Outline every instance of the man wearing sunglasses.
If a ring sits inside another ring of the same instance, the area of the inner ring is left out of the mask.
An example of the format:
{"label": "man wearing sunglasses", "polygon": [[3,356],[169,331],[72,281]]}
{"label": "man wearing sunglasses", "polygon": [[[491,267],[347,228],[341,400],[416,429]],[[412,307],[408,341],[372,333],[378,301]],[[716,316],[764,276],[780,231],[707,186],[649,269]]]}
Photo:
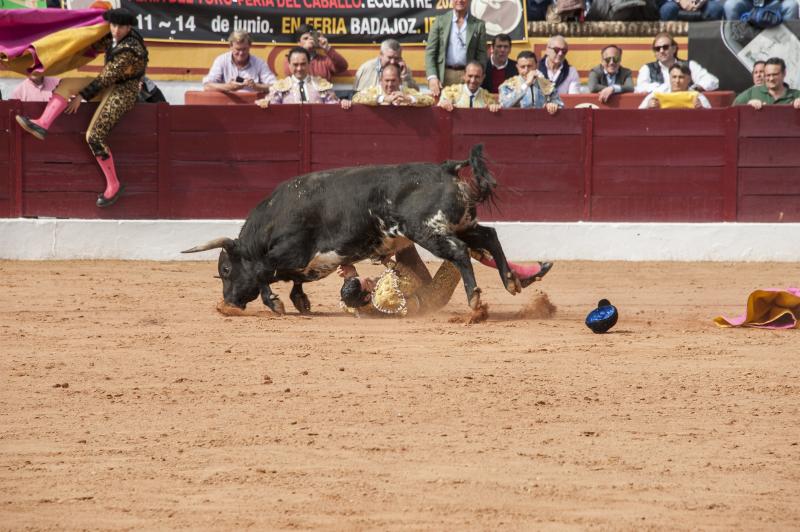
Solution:
{"label": "man wearing sunglasses", "polygon": [[610,97],[615,94],[626,93],[633,92],[634,88],[632,74],[631,70],[621,66],[622,49],[619,46],[611,44],[603,48],[601,52],[601,64],[595,67],[590,71],[588,81],[588,88],[591,93],[597,93],[599,101],[603,103],[607,103]]}
{"label": "man wearing sunglasses", "polygon": [[715,91],[719,86],[719,81],[717,77],[710,73],[695,61],[685,61],[677,58],[678,44],[669,33],[663,32],[655,36],[652,47],[656,60],[641,67],[639,72],[635,89],[636,93],[669,92],[670,86],[669,69],[676,63],[688,63],[693,81],[692,89],[700,91]]}
{"label": "man wearing sunglasses", "polygon": [[548,79],[553,83],[558,94],[574,94],[579,93],[580,81],[577,70],[569,64],[566,58],[568,51],[568,46],[564,37],[560,35],[556,35],[549,39],[545,56],[540,61],[538,70]]}

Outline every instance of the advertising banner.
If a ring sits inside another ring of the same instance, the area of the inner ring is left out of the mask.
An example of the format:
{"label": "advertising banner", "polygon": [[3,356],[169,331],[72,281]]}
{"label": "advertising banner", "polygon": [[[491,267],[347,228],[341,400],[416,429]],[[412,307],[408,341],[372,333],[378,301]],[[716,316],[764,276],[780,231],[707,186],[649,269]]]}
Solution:
{"label": "advertising banner", "polygon": [[[206,42],[224,41],[233,30],[248,31],[256,43],[295,43],[295,31],[302,24],[309,24],[327,36],[331,44],[373,44],[392,37],[403,43],[421,43],[426,39],[434,17],[451,9],[451,0],[173,0],[122,0],[122,5],[136,14],[140,31],[145,38],[183,41]],[[500,33],[507,33],[516,41],[528,39],[523,0],[471,0],[471,14],[485,21],[490,36]]]}
{"label": "advertising banner", "polygon": [[760,29],[743,22],[720,21],[718,22],[691,23],[689,32],[689,56],[719,78],[721,88],[741,92],[752,86],[751,72],[755,62],[773,57],[783,58],[787,66],[785,81],[791,88],[800,88],[800,21],[790,21],[768,29]]}

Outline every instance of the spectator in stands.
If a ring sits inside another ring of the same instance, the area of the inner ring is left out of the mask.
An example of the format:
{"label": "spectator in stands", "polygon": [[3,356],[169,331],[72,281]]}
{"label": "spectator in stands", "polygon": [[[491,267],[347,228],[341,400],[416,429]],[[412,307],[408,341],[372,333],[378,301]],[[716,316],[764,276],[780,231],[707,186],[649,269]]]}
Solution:
{"label": "spectator in stands", "polygon": [[[344,73],[348,68],[348,61],[332,47],[328,41],[326,36],[308,24],[302,24],[296,32],[298,45],[308,52],[310,59],[308,70],[311,75],[330,82],[334,76]],[[287,59],[284,63],[284,72],[287,77],[293,74],[293,70]]]}
{"label": "spectator in stands", "polygon": [[786,21],[798,19],[798,12],[799,8],[797,0],[762,0],[758,1],[750,0],[726,0],[724,4],[725,18],[734,21],[740,21],[743,17],[747,20],[754,23],[760,27],[767,27],[774,26]]}
{"label": "spectator in stands", "polygon": [[548,6],[552,4],[554,0],[527,0],[527,21],[543,21],[546,19]]}
{"label": "spectator in stands", "polygon": [[375,59],[371,59],[362,64],[356,72],[353,89],[355,93],[361,92],[368,88],[373,87],[379,88],[381,85],[381,75],[384,68],[388,65],[394,65],[399,67],[401,74],[402,86],[414,89],[419,88],[412,76],[411,71],[403,60],[401,46],[399,42],[395,39],[387,39],[381,43],[379,56]]}
{"label": "spectator in stands", "polygon": [[752,77],[753,85],[756,86],[764,85],[764,77],[765,61],[755,61],[752,72]]}
{"label": "spectator in stands", "polygon": [[653,21],[658,20],[659,14],[658,8],[656,0],[592,0],[586,15],[586,21]]}
{"label": "spectator in stands", "polygon": [[453,10],[436,17],[429,32],[425,53],[425,64],[428,86],[433,96],[438,97],[444,87],[461,83],[468,62],[477,61],[483,67],[487,59],[485,22],[469,15],[469,0],[453,0]]}
{"label": "spectator in stands", "polygon": [[580,82],[579,76],[575,67],[570,66],[566,58],[568,51],[568,45],[564,37],[559,34],[550,38],[547,45],[546,54],[541,60],[539,64],[539,71],[547,77],[555,86],[558,94],[574,94],[579,92]]}
{"label": "spectator in stands", "polygon": [[719,80],[695,61],[684,61],[677,58],[678,44],[669,33],[663,32],[655,36],[652,47],[657,61],[643,65],[639,72],[635,89],[636,93],[663,92],[669,91],[670,86],[669,69],[676,63],[688,63],[692,75],[693,89],[700,91],[713,91],[719,87]]}
{"label": "spectator in stands", "polygon": [[622,50],[619,46],[611,44],[604,47],[601,51],[601,64],[593,68],[589,73],[588,84],[588,88],[591,93],[597,93],[600,102],[606,103],[613,94],[627,93],[633,92],[634,88],[632,74],[631,70],[621,66]]}
{"label": "spectator in stands", "polygon": [[470,61],[465,67],[462,84],[446,86],[442,91],[439,106],[450,112],[455,108],[487,108],[492,112],[500,111],[500,106],[495,96],[481,87],[485,76],[483,63],[476,61]]}
{"label": "spectator in stands", "polygon": [[208,74],[203,80],[203,86],[204,90],[227,92],[232,91],[267,92],[272,84],[276,81],[276,77],[264,60],[252,55],[250,51],[252,43],[252,39],[248,32],[240,31],[234,31],[229,35],[230,51],[218,56],[214,61]]}
{"label": "spectator in stands", "polygon": [[706,97],[698,92],[690,89],[692,84],[691,71],[690,67],[684,63],[674,63],[669,71],[670,81],[670,90],[662,92],[652,92],[646,96],[639,106],[640,109],[679,108],[711,108],[710,103]]}
{"label": "spectator in stands", "polygon": [[[328,80],[309,74],[311,57],[307,49],[298,46],[291,49],[287,55],[287,60],[292,70],[292,75],[273,84],[269,96],[254,103],[265,109],[272,104],[310,104],[323,103],[334,104],[339,102],[332,85]],[[343,108],[348,109],[352,103],[348,100],[343,100],[341,104]]]}
{"label": "spectator in stands", "polygon": [[137,23],[134,14],[124,8],[106,10],[103,16],[109,23],[109,33],[92,47],[98,49],[105,48],[105,62],[99,74],[93,78],[64,78],[60,82],[40,117],[35,120],[18,114],[16,121],[24,130],[41,140],[45,139],[52,124],[62,113],[73,114],[77,112],[83,100],[99,102],[89,123],[86,134],[86,141],[105,178],[107,188],[97,197],[96,206],[103,208],[113,205],[123,193],[125,187],[119,181],[112,153],[107,143],[110,133],[127,112],[134,109],[141,79],[144,75],[148,61],[148,53],[143,38],[132,26]]}
{"label": "spectator in stands", "polygon": [[504,108],[525,108],[546,109],[549,114],[554,115],[563,104],[554,86],[537,68],[536,57],[532,51],[526,50],[519,53],[517,57],[517,67],[519,74],[503,83],[499,89],[500,104]]}
{"label": "spectator in stands", "polygon": [[789,88],[784,82],[786,67],[784,60],[780,58],[774,57],[769,59],[765,62],[764,73],[764,85],[755,85],[738,95],[734,101],[734,105],[749,105],[759,111],[765,105],[791,105],[796,109],[800,109],[800,90]]}
{"label": "spectator in stands", "polygon": [[674,20],[691,21],[696,21],[719,20],[723,18],[724,14],[723,0],[661,0],[659,11],[661,20],[666,21]]}
{"label": "spectator in stands", "polygon": [[11,94],[11,99],[14,99],[29,102],[46,102],[50,100],[53,92],[59,83],[59,79],[55,77],[45,77],[41,72],[33,72],[16,87]]}
{"label": "spectator in stands", "polygon": [[486,75],[482,87],[492,93],[498,93],[499,87],[502,83],[518,74],[515,61],[508,58],[511,50],[511,37],[506,34],[497,34],[492,41],[492,52],[486,64],[485,71]]}
{"label": "spectator in stands", "polygon": [[434,105],[434,100],[431,96],[420,94],[417,90],[401,86],[401,71],[399,66],[395,64],[386,64],[381,71],[380,85],[376,86],[370,86],[359,92],[353,97],[353,103],[375,106],[380,105],[407,106],[426,107]]}

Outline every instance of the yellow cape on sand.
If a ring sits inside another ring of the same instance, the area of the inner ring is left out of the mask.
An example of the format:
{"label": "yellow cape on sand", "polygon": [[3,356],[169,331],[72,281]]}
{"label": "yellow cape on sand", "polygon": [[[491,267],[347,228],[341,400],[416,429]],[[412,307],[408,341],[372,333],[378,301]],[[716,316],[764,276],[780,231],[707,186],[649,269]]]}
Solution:
{"label": "yellow cape on sand", "polygon": [[751,293],[748,299],[746,313],[736,318],[728,318],[721,316],[714,318],[714,322],[721,327],[751,327],[775,329],[781,329],[796,328],[800,318],[800,288],[788,288],[786,289],[772,289],[756,290]]}
{"label": "yellow cape on sand", "polygon": [[677,109],[690,109],[694,108],[698,93],[694,91],[681,91],[683,92],[667,93],[655,93],[654,98],[658,100],[662,109],[668,109],[672,108]]}

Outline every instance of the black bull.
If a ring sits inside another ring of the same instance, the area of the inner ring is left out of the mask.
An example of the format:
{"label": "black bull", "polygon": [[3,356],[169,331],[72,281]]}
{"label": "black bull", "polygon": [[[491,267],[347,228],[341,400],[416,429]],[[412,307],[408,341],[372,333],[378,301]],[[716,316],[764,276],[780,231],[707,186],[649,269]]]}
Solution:
{"label": "black bull", "polygon": [[[487,169],[480,144],[471,149],[469,161],[457,161],[343,168],[306,174],[282,183],[250,213],[237,239],[219,238],[183,252],[190,253],[222,247],[218,267],[225,303],[242,309],[260,294],[265,305],[278,314],[285,308],[269,286],[276,281],[293,281],[290,299],[300,313],[309,313],[310,303],[302,288],[302,283],[322,279],[343,264],[350,264],[369,258],[385,258],[415,243],[441,259],[450,261],[460,269],[470,308],[478,311],[481,301],[470,258],[470,249],[489,253],[496,261],[501,279],[508,291],[514,295],[521,290],[519,279],[510,269],[494,229],[477,224],[476,206],[492,199],[496,182]],[[459,170],[471,166],[472,177],[460,178]]]}

